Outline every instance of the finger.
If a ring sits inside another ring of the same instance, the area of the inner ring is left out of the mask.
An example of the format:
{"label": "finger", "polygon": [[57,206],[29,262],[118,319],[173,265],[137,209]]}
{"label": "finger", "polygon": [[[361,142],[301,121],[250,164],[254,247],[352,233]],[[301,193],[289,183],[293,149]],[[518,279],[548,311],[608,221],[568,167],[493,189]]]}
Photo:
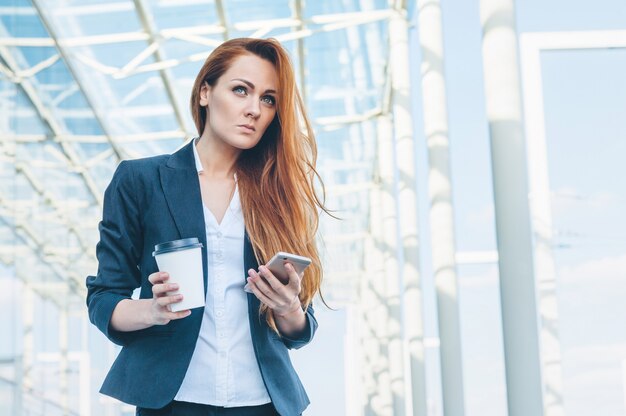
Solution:
{"label": "finger", "polygon": [[161,306],[167,306],[171,304],[180,302],[183,298],[183,294],[175,294],[177,295],[165,296],[164,296],[156,298],[156,303]]}
{"label": "finger", "polygon": [[162,284],[157,284],[152,287],[152,291],[154,296],[159,296],[165,294],[165,293],[175,291],[179,289],[179,285],[175,283],[166,283]]}
{"label": "finger", "polygon": [[257,272],[253,270],[251,270],[253,280],[261,292],[262,292],[267,296],[272,296],[273,293],[275,293],[275,289],[271,286],[269,282],[272,279],[276,280],[280,286],[284,286],[271,274],[271,272],[263,266],[261,266],[260,270],[263,274]]}
{"label": "finger", "polygon": [[278,291],[285,286],[284,285],[266,266],[260,266],[258,275],[259,274],[264,277],[267,283],[273,290]]}
{"label": "finger", "polygon": [[300,286],[303,275],[303,272],[299,275],[291,263],[286,263],[285,268],[287,271],[289,279],[288,286],[289,286],[296,289],[299,294],[300,291]]}
{"label": "finger", "polygon": [[166,318],[172,320],[180,319],[188,316],[192,313],[191,312],[188,308],[187,310],[184,310],[176,312],[167,312],[166,314]]}
{"label": "finger", "polygon": [[256,283],[252,278],[248,278],[249,287],[257,298],[263,303],[267,305],[269,307],[273,309],[275,306],[275,302],[263,293],[259,288]]}
{"label": "finger", "polygon": [[294,282],[292,281],[298,282],[302,279],[303,273],[299,275],[291,263],[285,263],[285,268],[288,274],[289,279],[289,283]]}
{"label": "finger", "polygon": [[169,274],[166,272],[157,272],[150,274],[148,278],[149,282],[153,284],[161,283],[167,281],[169,278]]}

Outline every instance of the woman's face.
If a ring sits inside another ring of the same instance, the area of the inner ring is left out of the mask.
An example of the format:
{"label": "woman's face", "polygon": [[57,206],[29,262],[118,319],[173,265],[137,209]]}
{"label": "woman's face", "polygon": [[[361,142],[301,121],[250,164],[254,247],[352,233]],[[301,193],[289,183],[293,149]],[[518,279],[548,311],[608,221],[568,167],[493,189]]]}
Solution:
{"label": "woman's face", "polygon": [[207,118],[204,131],[202,136],[217,141],[240,150],[250,149],[257,144],[276,114],[276,97],[278,86],[278,76],[272,63],[255,55],[247,54],[235,58],[229,68],[217,81],[214,86],[209,86],[206,82],[202,87],[200,95],[200,106],[207,106]]}

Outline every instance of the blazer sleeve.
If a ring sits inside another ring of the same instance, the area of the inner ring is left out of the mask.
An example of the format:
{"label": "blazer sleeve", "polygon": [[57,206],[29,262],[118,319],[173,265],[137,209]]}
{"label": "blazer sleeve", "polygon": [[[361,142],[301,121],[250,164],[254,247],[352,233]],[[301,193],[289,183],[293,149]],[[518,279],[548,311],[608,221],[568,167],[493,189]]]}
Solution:
{"label": "blazer sleeve", "polygon": [[130,299],[134,289],[141,285],[141,274],[138,266],[143,247],[143,240],[139,205],[137,201],[137,189],[134,184],[134,179],[131,162],[122,161],[116,170],[111,181],[104,194],[103,216],[99,226],[100,240],[96,247],[96,255],[98,262],[97,276],[87,276],[86,283],[88,291],[86,299],[90,321],[113,342],[119,345],[125,345],[133,338],[133,333],[117,331],[110,327],[111,316],[118,302],[124,299]]}
{"label": "blazer sleeve", "polygon": [[281,337],[283,342],[287,348],[292,349],[298,349],[310,343],[313,338],[318,326],[318,324],[314,314],[314,310],[312,305],[309,305],[305,311],[306,319],[306,326],[304,331],[295,338],[291,338],[283,336]]}

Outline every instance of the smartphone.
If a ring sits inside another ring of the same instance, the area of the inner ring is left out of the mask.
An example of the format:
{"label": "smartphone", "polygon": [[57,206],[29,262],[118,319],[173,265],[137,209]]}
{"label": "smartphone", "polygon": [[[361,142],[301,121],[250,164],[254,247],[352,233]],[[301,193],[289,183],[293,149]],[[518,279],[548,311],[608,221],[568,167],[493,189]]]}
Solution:
{"label": "smartphone", "polygon": [[[270,260],[267,264],[268,269],[273,273],[276,278],[284,284],[287,284],[289,280],[287,271],[285,268],[285,263],[290,263],[298,274],[300,274],[312,263],[310,258],[293,254],[284,252],[277,252]],[[251,292],[247,284],[243,287],[246,292]]]}
{"label": "smartphone", "polygon": [[270,260],[267,265],[270,270],[283,284],[287,284],[289,280],[287,271],[285,268],[285,263],[290,263],[298,274],[302,273],[311,262],[311,259],[306,257],[296,255],[284,252],[277,252]]}

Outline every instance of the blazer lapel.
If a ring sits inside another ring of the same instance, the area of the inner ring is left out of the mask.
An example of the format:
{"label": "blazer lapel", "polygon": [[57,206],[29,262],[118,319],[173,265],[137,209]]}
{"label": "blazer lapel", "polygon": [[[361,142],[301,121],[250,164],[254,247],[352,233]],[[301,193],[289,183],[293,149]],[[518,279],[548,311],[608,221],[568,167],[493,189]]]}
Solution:
{"label": "blazer lapel", "polygon": [[181,238],[198,237],[205,236],[205,228],[204,224],[202,202],[199,187],[197,172],[192,170],[178,170],[160,166],[161,182],[168,207],[173,217]]}
{"label": "blazer lapel", "polygon": [[[243,248],[244,258],[244,281],[248,280],[247,279],[249,269],[253,269],[258,270],[259,265],[256,259],[252,245],[247,232],[244,232],[244,244]],[[247,293],[248,306],[249,318],[253,329],[256,328],[254,320],[258,317],[258,313],[260,305],[260,302],[253,293]]]}
{"label": "blazer lapel", "polygon": [[207,280],[207,247],[203,208],[199,181],[193,154],[194,139],[189,143],[171,156],[166,164],[160,166],[160,179],[167,205],[176,225],[181,238],[188,238],[197,237],[202,244],[204,280],[206,294]]}

